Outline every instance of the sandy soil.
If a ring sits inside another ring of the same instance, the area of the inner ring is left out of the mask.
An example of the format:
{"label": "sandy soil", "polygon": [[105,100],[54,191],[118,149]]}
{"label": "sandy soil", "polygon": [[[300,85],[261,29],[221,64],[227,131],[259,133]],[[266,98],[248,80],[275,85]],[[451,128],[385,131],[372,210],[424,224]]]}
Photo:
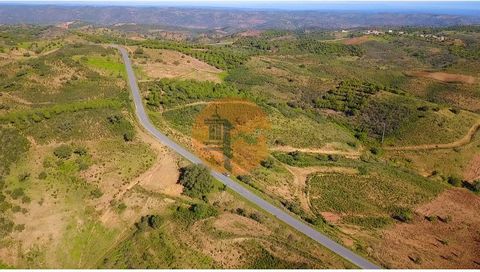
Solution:
{"label": "sandy soil", "polygon": [[[374,246],[374,251],[386,267],[393,268],[446,268],[450,269],[457,268],[480,268],[480,197],[464,189],[451,189],[444,192],[431,202],[423,205],[416,209],[417,216],[412,223],[405,224],[401,223],[397,224],[390,229],[384,231],[379,245]],[[425,220],[426,215],[442,218],[450,216],[451,220],[439,219],[432,221]]]}
{"label": "sandy soil", "polygon": [[144,173],[139,184],[146,189],[155,192],[159,192],[163,193],[167,195],[175,196],[179,196],[183,191],[183,187],[178,183],[179,175],[179,171],[177,163],[175,159],[170,155],[168,150],[163,150],[159,155],[159,159],[153,168]]}

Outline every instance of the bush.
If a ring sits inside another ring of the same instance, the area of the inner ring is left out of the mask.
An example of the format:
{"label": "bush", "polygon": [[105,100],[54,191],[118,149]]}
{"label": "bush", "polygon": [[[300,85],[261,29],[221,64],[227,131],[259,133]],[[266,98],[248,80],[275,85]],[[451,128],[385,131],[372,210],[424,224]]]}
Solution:
{"label": "bush", "polygon": [[449,176],[447,180],[449,184],[455,187],[461,187],[462,185],[462,180],[459,178],[455,176]]}
{"label": "bush", "polygon": [[87,155],[88,151],[85,147],[76,147],[73,152],[74,153],[78,155],[79,156],[83,156]]}
{"label": "bush", "polygon": [[450,111],[455,114],[459,114],[460,113],[460,109],[456,108],[451,108]]}
{"label": "bush", "polygon": [[11,196],[13,199],[17,199],[24,196],[24,190],[21,188],[17,188],[15,189],[11,192]]}
{"label": "bush", "polygon": [[133,140],[134,139],[134,135],[135,135],[134,131],[126,131],[123,135],[124,140],[128,142]]}
{"label": "bush", "polygon": [[339,159],[339,157],[338,156],[333,154],[329,154],[328,156],[328,160],[333,162],[337,162]]}
{"label": "bush", "polygon": [[134,52],[134,54],[139,55],[144,54],[144,52],[143,48],[139,47],[137,47]]}
{"label": "bush", "polygon": [[20,182],[23,182],[28,180],[30,176],[30,173],[27,172],[19,174],[18,178]]}
{"label": "bush", "polygon": [[370,149],[370,152],[374,155],[380,155],[382,153],[381,148],[377,147],[373,146],[375,147],[371,147]]}
{"label": "bush", "polygon": [[263,216],[260,214],[256,212],[252,213],[249,215],[249,219],[250,217],[251,219],[260,223],[264,222],[263,221]]}
{"label": "bush", "polygon": [[145,215],[147,216],[142,216],[139,222],[135,224],[137,230],[142,231],[148,230],[148,228],[154,229],[158,229],[163,223],[164,222],[162,218],[158,215]]}
{"label": "bush", "polygon": [[66,159],[70,158],[71,155],[73,151],[71,147],[68,145],[62,145],[56,148],[55,147],[54,154],[55,156],[61,159]]}
{"label": "bush", "polygon": [[266,158],[268,159],[261,161],[261,165],[266,168],[269,169],[270,169],[274,167],[275,163],[274,159],[270,158]]}
{"label": "bush", "polygon": [[413,218],[413,213],[409,208],[401,207],[395,207],[393,210],[392,214],[392,218],[401,222],[410,222]]}
{"label": "bush", "polygon": [[205,166],[195,164],[181,169],[181,173],[179,183],[184,186],[183,193],[191,197],[201,198],[212,191],[214,187],[214,181],[209,171]]}
{"label": "bush", "polygon": [[423,106],[421,106],[417,108],[417,110],[425,112],[429,110],[429,107],[425,105]]}
{"label": "bush", "polygon": [[98,188],[95,189],[90,192],[90,194],[92,198],[100,198],[103,194],[103,192]]}
{"label": "bush", "polygon": [[214,207],[209,205],[205,203],[197,203],[199,204],[194,204],[188,208],[182,206],[178,206],[174,214],[174,218],[188,225],[198,220],[199,220],[218,215],[218,211]]}
{"label": "bush", "polygon": [[38,179],[43,180],[47,178],[47,173],[43,171],[40,173],[39,172]]}
{"label": "bush", "polygon": [[437,217],[440,221],[444,223],[448,223],[451,222],[452,219],[450,215],[446,215],[448,216],[439,216]]}

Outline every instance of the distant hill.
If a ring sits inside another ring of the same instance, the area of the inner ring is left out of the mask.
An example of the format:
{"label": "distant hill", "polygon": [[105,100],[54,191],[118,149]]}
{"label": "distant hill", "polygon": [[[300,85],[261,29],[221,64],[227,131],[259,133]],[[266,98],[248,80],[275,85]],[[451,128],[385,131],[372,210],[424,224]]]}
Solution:
{"label": "distant hill", "polygon": [[12,4],[0,4],[0,24],[55,24],[74,21],[82,21],[99,25],[111,25],[121,23],[129,23],[170,26],[204,29],[225,28],[245,29],[250,28],[258,29],[275,28],[291,29],[308,28],[323,28],[327,29],[378,26],[442,26],[480,24],[480,16],[450,15],[411,13],[369,12],[352,11],[348,12],[336,11],[321,11],[317,10],[307,11],[264,10],[221,8],[187,8],[106,6],[41,5]]}

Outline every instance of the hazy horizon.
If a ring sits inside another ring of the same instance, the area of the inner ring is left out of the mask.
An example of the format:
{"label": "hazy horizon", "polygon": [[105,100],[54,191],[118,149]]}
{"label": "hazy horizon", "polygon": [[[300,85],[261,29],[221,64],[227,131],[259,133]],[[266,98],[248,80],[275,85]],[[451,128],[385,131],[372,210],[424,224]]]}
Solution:
{"label": "hazy horizon", "polygon": [[209,8],[259,9],[262,10],[301,10],[351,12],[380,12],[413,13],[445,14],[460,15],[480,15],[480,1],[362,1],[303,1],[299,2],[287,1],[225,1],[221,2],[211,1],[124,1],[98,1],[94,0],[84,1],[71,1],[67,0],[59,1],[41,1],[37,0],[29,1],[14,1],[13,0],[0,2],[0,5],[48,5],[71,6],[119,6],[148,7],[152,6],[159,7]]}

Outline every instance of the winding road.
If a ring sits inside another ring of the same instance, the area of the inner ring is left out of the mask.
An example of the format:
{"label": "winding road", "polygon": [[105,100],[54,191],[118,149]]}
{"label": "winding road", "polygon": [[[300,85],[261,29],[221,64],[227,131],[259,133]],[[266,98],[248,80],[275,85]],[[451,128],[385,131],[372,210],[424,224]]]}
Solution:
{"label": "winding road", "polygon": [[[276,217],[293,228],[309,237],[360,268],[367,269],[377,269],[381,268],[334,241],[328,237],[314,229],[300,220],[290,215],[286,212],[261,198],[230,178],[216,171],[211,171],[212,176],[235,192],[262,209]],[[142,126],[151,134],[162,143],[193,163],[198,164],[204,163],[195,155],[179,145],[155,128],[147,116],[142,100],[130,59],[127,51],[124,47],[112,45],[120,51],[125,65],[128,77],[128,81],[134,101],[136,114]]]}

